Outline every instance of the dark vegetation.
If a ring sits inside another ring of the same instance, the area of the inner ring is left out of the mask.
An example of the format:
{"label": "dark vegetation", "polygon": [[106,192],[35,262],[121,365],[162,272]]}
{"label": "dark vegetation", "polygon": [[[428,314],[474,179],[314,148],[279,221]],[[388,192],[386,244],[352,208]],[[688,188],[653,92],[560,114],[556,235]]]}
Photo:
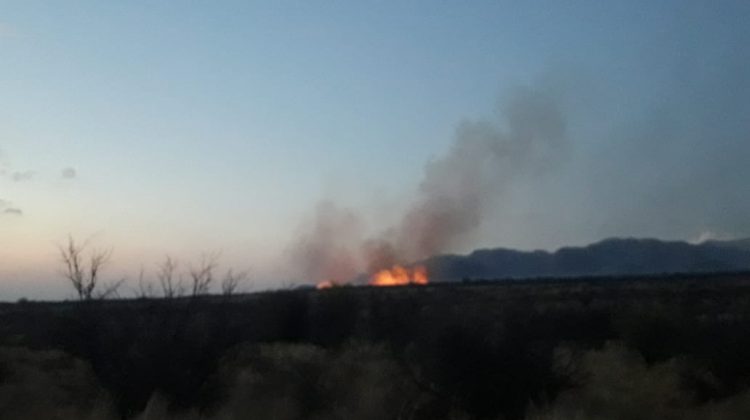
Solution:
{"label": "dark vegetation", "polygon": [[[626,418],[745,418],[749,411],[750,371],[750,273],[552,280],[483,281],[396,288],[344,287],[320,291],[307,289],[228,296],[195,296],[167,299],[103,300],[51,303],[22,302],[0,305],[0,408],[7,414],[25,402],[19,395],[35,395],[19,366],[40,364],[42,373],[76,363],[83,369],[63,388],[90,407],[90,418],[163,418],[327,418],[479,419]],[[39,379],[49,394],[52,379]],[[102,391],[92,391],[90,383],[98,384]]]}

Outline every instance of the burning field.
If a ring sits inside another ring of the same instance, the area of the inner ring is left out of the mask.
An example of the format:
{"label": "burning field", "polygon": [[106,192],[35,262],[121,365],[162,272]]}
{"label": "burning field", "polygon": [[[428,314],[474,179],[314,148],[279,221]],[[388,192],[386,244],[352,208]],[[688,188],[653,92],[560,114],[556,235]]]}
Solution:
{"label": "burning field", "polygon": [[426,268],[423,266],[417,266],[411,269],[397,265],[392,268],[381,270],[374,275],[369,284],[375,286],[385,286],[416,285],[424,285],[428,284],[428,280]]}
{"label": "burning field", "polygon": [[522,176],[534,176],[544,173],[555,164],[551,160],[567,147],[565,120],[556,94],[541,87],[529,87],[516,90],[502,108],[501,121],[478,120],[465,122],[458,127],[452,146],[444,156],[430,161],[424,166],[424,175],[417,191],[405,205],[403,212],[394,223],[383,226],[367,226],[361,213],[331,200],[319,202],[312,216],[305,222],[289,248],[288,260],[284,265],[292,268],[294,278],[301,283],[314,282],[320,288],[346,284],[367,284],[375,286],[420,285],[428,283],[428,273],[419,262],[438,254],[455,251],[471,244],[486,215],[494,211],[510,183]]}
{"label": "burning field", "polygon": [[[400,265],[396,265],[391,268],[379,270],[370,277],[368,285],[373,286],[385,287],[390,286],[425,285],[429,283],[427,271],[425,267],[420,265],[413,267],[405,267]],[[325,280],[316,285],[316,289],[325,289],[342,285],[330,280]]]}

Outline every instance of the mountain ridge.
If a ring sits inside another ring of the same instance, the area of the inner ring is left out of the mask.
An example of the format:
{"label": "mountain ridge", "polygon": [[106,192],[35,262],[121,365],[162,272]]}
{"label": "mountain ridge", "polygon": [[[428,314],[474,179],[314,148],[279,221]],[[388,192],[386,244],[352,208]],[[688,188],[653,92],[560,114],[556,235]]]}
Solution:
{"label": "mountain ridge", "polygon": [[506,248],[477,249],[466,255],[446,254],[431,257],[421,262],[426,266],[432,282],[457,281],[466,278],[509,278],[562,277],[600,275],[632,275],[678,273],[699,273],[746,270],[750,269],[750,239],[723,241],[711,240],[696,245],[685,241],[663,240],[652,238],[613,237],[584,246],[567,246],[554,251],[535,250],[523,251]]}

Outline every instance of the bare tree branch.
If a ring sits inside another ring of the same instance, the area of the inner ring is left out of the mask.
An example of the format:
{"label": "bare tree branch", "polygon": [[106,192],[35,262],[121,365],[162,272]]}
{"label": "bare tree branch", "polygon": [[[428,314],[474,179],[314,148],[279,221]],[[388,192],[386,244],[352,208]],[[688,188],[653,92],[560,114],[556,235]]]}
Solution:
{"label": "bare tree branch", "polygon": [[157,277],[164,298],[173,298],[181,296],[184,294],[184,290],[182,278],[176,278],[177,274],[178,262],[167,255],[164,262],[158,266]]}
{"label": "bare tree branch", "polygon": [[209,254],[204,254],[201,258],[200,266],[194,267],[190,266],[189,275],[192,283],[191,286],[191,292],[192,296],[207,294],[214,279],[214,272],[218,265],[219,253],[213,253]]}
{"label": "bare tree branch", "polygon": [[125,281],[125,279],[121,279],[110,284],[102,285],[105,287],[99,287],[100,290],[95,293],[95,297],[98,299],[119,298],[120,297],[119,293],[119,289]]}
{"label": "bare tree branch", "polygon": [[62,274],[71,284],[75,290],[80,300],[90,300],[96,297],[106,297],[115,294],[117,289],[123,283],[120,281],[108,286],[103,292],[97,292],[100,280],[100,273],[103,267],[107,264],[111,257],[112,253],[112,249],[102,250],[96,250],[92,251],[89,257],[89,263],[88,267],[85,266],[84,257],[84,251],[88,244],[88,240],[82,244],[77,244],[72,236],[69,236],[66,245],[61,245],[58,247],[64,267]]}
{"label": "bare tree branch", "polygon": [[234,294],[237,290],[240,284],[246,282],[249,276],[248,271],[243,271],[238,273],[234,273],[232,269],[229,269],[222,280],[221,285],[222,294],[226,296],[230,296]]}
{"label": "bare tree branch", "polygon": [[142,265],[139,272],[138,281],[138,288],[134,291],[136,298],[143,299],[151,298],[155,296],[153,285],[151,281],[145,280],[145,271]]}

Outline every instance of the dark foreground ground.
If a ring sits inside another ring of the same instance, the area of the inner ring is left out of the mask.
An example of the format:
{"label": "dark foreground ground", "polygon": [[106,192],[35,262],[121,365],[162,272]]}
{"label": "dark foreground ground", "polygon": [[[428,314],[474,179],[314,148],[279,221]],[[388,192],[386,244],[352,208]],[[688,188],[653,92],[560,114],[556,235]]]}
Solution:
{"label": "dark foreground ground", "polygon": [[299,290],[237,296],[60,303],[0,304],[0,419],[115,419],[120,418],[163,419],[540,419],[750,419],[750,273],[714,275],[479,282],[396,288],[346,287],[321,291]]}

